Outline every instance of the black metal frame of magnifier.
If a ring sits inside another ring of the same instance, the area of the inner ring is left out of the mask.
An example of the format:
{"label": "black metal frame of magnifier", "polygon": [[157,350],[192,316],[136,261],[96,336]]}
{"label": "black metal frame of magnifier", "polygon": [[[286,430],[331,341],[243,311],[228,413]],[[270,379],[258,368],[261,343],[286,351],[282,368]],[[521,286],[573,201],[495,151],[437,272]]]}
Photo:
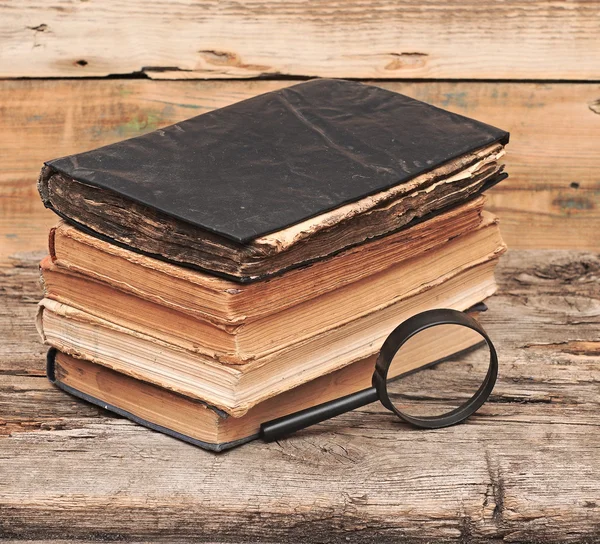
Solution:
{"label": "black metal frame of magnifier", "polygon": [[[263,423],[260,429],[260,437],[266,441],[272,441],[302,429],[379,400],[387,408],[393,412],[401,419],[419,428],[433,429],[447,427],[461,422],[478,410],[485,402],[491,393],[496,381],[498,370],[497,354],[493,344],[485,331],[477,321],[465,313],[450,309],[434,309],[417,314],[402,323],[392,331],[383,344],[376,362],[371,387],[355,393]],[[437,416],[415,417],[399,411],[390,400],[387,390],[387,378],[389,369],[395,355],[410,338],[431,327],[450,324],[464,326],[480,334],[489,348],[490,356],[488,371],[477,392],[462,405],[453,410]]]}

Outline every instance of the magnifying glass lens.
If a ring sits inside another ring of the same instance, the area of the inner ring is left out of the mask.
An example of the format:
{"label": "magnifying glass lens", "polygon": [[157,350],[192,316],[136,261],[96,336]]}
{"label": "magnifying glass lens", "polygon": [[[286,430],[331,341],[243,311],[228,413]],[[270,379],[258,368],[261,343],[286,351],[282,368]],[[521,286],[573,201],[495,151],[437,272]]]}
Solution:
{"label": "magnifying glass lens", "polygon": [[457,310],[440,308],[416,314],[400,324],[388,335],[381,348],[375,365],[371,387],[261,424],[260,435],[264,440],[269,441],[379,400],[387,408],[395,413],[400,419],[417,427],[431,429],[446,427],[462,422],[480,408],[492,392],[498,372],[498,360],[495,348],[482,327],[470,316]]}
{"label": "magnifying glass lens", "polygon": [[399,349],[391,363],[388,374],[387,387],[389,399],[397,410],[409,416],[418,417],[439,416],[455,410],[475,394],[485,379],[490,362],[490,350],[483,337],[477,332],[465,326],[453,324],[444,324],[425,329],[412,337]]}

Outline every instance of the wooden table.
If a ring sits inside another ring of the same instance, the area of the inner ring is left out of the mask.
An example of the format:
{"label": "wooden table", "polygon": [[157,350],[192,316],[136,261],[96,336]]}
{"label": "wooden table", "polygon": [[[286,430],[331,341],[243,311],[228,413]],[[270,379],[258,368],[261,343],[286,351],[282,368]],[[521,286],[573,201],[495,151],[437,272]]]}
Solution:
{"label": "wooden table", "polygon": [[50,385],[44,376],[44,349],[33,326],[35,307],[40,295],[35,253],[17,255],[0,272],[0,321],[3,341],[0,347],[0,538],[43,540],[79,539],[92,541],[137,540],[335,542],[412,542],[450,540],[463,542],[600,541],[600,257],[591,253],[562,251],[511,251],[503,259],[498,274],[500,292],[490,300],[483,322],[499,348],[502,372],[492,398],[468,423],[449,429],[421,432],[402,425],[377,404],[340,417],[273,444],[256,442],[222,454],[210,453],[146,429],[73,398]]}

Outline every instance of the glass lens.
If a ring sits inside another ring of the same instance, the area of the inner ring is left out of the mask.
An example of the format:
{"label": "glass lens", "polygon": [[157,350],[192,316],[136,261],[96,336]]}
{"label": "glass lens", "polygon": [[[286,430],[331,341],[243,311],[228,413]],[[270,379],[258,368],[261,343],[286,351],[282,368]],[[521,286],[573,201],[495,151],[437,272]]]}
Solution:
{"label": "glass lens", "polygon": [[489,348],[480,334],[466,327],[452,324],[432,327],[415,335],[402,346],[394,358],[389,369],[387,387],[390,400],[398,410],[408,415],[418,417],[439,416],[458,408],[474,395],[484,381],[489,364],[490,356]]}

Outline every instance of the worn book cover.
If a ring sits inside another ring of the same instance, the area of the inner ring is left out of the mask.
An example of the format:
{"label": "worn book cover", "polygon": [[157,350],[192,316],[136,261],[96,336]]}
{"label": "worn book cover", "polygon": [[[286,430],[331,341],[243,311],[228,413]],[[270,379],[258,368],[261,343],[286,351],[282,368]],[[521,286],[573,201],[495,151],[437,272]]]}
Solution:
{"label": "worn book cover", "polygon": [[509,135],[502,130],[375,86],[340,80],[313,80],[247,100],[129,140],[47,162],[40,177],[39,188],[44,204],[81,229],[117,244],[161,259],[218,274],[238,282],[255,281],[322,258],[375,237],[386,235],[479,193],[505,176],[499,162]]}

